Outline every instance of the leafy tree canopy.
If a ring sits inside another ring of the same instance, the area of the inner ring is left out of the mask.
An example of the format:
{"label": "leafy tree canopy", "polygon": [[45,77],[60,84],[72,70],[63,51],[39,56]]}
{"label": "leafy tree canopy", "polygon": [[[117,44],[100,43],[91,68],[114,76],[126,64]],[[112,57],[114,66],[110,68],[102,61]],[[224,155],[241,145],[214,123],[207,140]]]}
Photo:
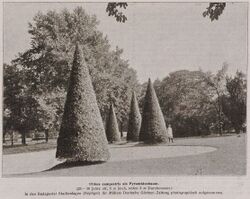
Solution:
{"label": "leafy tree canopy", "polygon": [[[244,124],[246,114],[245,111],[246,105],[242,99],[246,99],[246,93],[244,90],[245,85],[243,76],[241,73],[237,73],[234,78],[228,78],[226,74],[227,68],[227,64],[224,64],[223,67],[214,74],[209,72],[184,70],[172,72],[165,78],[161,81],[157,80],[153,83],[158,97],[161,108],[163,112],[166,123],[171,123],[176,136],[190,136],[207,134],[211,132],[216,133],[221,133],[226,130],[230,130],[234,122],[241,124],[237,126],[243,126]],[[142,90],[145,91],[145,83]],[[237,122],[236,118],[241,118]]]}
{"label": "leafy tree canopy", "polygon": [[238,133],[242,130],[243,132],[246,120],[246,98],[247,94],[246,85],[246,75],[241,72],[237,71],[235,77],[227,77],[226,81],[226,86],[228,93],[227,95],[222,96],[223,103],[222,105],[222,109],[223,113],[227,116],[236,132]]}
{"label": "leafy tree canopy", "polygon": [[124,22],[128,19],[127,18],[123,12],[118,10],[117,7],[121,9],[126,9],[128,5],[126,2],[111,2],[107,4],[106,12],[107,12],[109,16],[114,16],[117,22],[121,22],[126,23]]}
{"label": "leafy tree canopy", "polygon": [[[66,9],[60,12],[52,11],[45,13],[40,12],[35,15],[32,22],[30,22],[28,31],[31,36],[31,47],[26,51],[19,54],[18,58],[12,61],[12,66],[5,70],[20,70],[14,74],[18,74],[17,80],[10,80],[21,82],[15,87],[14,91],[10,89],[10,84],[6,83],[6,88],[10,93],[17,92],[25,96],[31,96],[35,101],[35,106],[29,110],[36,114],[38,109],[38,114],[43,126],[47,126],[47,121],[54,121],[52,124],[58,128],[63,110],[63,105],[65,100],[68,81],[72,63],[72,58],[75,44],[77,42],[84,47],[84,52],[86,62],[89,69],[101,114],[104,120],[109,109],[109,99],[111,98],[119,112],[117,116],[120,122],[126,122],[129,104],[130,94],[132,90],[138,90],[139,86],[135,70],[129,67],[128,61],[122,59],[121,57],[123,50],[118,48],[112,50],[107,37],[102,34],[97,28],[99,22],[95,16],[88,15],[82,7],[78,7],[71,12]],[[26,102],[22,103],[18,101],[17,106],[21,107],[26,110]],[[15,106],[9,98],[6,102],[9,106]],[[50,117],[48,113],[52,111],[56,114]],[[24,88],[19,89],[20,85]]]}
{"label": "leafy tree canopy", "polygon": [[209,3],[209,6],[205,9],[207,10],[203,12],[203,16],[205,17],[207,16],[209,17],[211,21],[218,20],[220,15],[222,14],[224,9],[225,9],[226,5],[226,3],[224,2],[221,3],[217,2],[211,2],[213,3]]}
{"label": "leafy tree canopy", "polygon": [[[118,10],[118,8],[122,9],[126,9],[128,5],[126,2],[111,2],[107,4],[106,12],[107,12],[109,16],[114,16],[117,22],[121,22],[125,23],[127,19],[126,15],[121,11]],[[226,3],[224,2],[211,2],[204,12],[203,13],[203,17],[209,16],[207,17],[209,17],[211,21],[218,20],[220,15],[222,14],[226,6]]]}

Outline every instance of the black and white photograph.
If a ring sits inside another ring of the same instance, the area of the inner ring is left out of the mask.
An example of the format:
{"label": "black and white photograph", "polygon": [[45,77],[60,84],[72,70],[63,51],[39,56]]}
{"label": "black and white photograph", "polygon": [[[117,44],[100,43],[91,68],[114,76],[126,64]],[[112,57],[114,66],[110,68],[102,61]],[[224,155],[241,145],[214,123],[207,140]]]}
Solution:
{"label": "black and white photograph", "polygon": [[7,179],[50,177],[189,177],[243,177],[247,175],[247,78],[248,56],[248,2],[87,2],[83,1],[73,2],[3,2],[3,35],[2,136],[2,177]]}

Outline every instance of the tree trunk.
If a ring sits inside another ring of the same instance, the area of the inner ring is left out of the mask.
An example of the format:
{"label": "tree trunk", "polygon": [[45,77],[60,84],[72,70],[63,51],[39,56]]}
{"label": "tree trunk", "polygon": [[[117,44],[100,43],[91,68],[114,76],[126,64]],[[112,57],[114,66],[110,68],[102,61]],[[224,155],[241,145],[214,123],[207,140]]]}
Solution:
{"label": "tree trunk", "polygon": [[236,134],[240,134],[240,132],[241,128],[237,125],[234,127]]}
{"label": "tree trunk", "polygon": [[220,95],[221,94],[217,93],[218,97],[218,113],[219,127],[219,132],[220,136],[222,136],[223,130],[222,125],[223,127],[222,114],[223,114],[222,111],[222,102],[220,96]]}
{"label": "tree trunk", "polygon": [[120,127],[121,139],[123,136],[123,124],[124,123],[120,122]]}
{"label": "tree trunk", "polygon": [[221,137],[223,133],[223,131],[222,126],[220,122],[220,126],[219,133]]}
{"label": "tree trunk", "polygon": [[11,146],[15,145],[14,144],[14,131],[11,131]]}
{"label": "tree trunk", "polygon": [[22,145],[26,145],[26,141],[25,130],[23,130],[21,131],[22,141]]}
{"label": "tree trunk", "polygon": [[223,132],[222,126],[223,124],[221,113],[220,109],[219,112],[219,133],[221,137]]}
{"label": "tree trunk", "polygon": [[49,130],[47,129],[45,129],[45,138],[46,144],[48,142],[49,132]]}
{"label": "tree trunk", "polygon": [[6,133],[6,131],[4,131],[3,134],[3,143],[6,143],[5,137]]}

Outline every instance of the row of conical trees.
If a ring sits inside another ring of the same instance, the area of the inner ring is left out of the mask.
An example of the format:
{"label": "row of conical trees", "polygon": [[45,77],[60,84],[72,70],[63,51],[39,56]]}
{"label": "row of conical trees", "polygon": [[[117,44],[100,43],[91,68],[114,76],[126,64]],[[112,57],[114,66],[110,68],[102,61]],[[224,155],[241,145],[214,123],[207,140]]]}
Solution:
{"label": "row of conical trees", "polygon": [[[130,141],[139,141],[139,135],[141,124],[141,116],[137,100],[135,92],[133,92],[131,101],[129,117],[128,126],[127,140]],[[106,134],[108,142],[112,143],[121,141],[121,138],[118,126],[116,115],[115,113],[113,104],[111,103],[109,112],[108,117],[106,123]]]}
{"label": "row of conical trees", "polygon": [[[62,121],[59,136],[57,142],[57,148],[56,157],[60,159],[67,159],[67,161],[103,162],[109,159],[110,155],[108,147],[108,141],[112,143],[113,142],[120,141],[120,135],[113,105],[111,102],[109,113],[106,124],[106,130],[104,128],[93,87],[87,66],[82,54],[82,51],[77,43],[75,50],[72,68],[68,88]],[[146,143],[159,143],[167,141],[167,132],[162,112],[160,108],[156,94],[150,79],[149,80],[145,97],[142,118],[141,117],[135,92],[132,96],[129,117],[127,137],[127,141],[142,141]]]}

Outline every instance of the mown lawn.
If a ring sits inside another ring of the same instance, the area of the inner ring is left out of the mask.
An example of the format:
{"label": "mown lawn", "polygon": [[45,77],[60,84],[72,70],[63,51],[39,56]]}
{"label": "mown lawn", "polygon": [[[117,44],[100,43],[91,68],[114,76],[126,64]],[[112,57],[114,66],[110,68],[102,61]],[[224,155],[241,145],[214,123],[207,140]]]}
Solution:
{"label": "mown lawn", "polygon": [[3,147],[3,155],[14,154],[21,153],[36,152],[41,151],[48,150],[56,148],[56,145],[57,143],[55,139],[50,139],[47,144],[45,141],[31,141],[27,142],[27,145],[23,145],[19,144],[13,145],[15,146],[5,145]]}
{"label": "mown lawn", "polygon": [[[183,138],[175,139],[174,144],[157,145],[157,150],[153,150],[155,146],[137,144],[133,145],[129,143],[122,143],[118,145],[112,144],[110,148],[112,155],[112,159],[106,163],[89,165],[65,165],[51,169],[42,172],[38,172],[15,175],[6,175],[6,177],[15,176],[25,177],[50,176],[163,176],[170,175],[174,176],[197,175],[210,175],[231,176],[246,175],[246,146],[247,138],[246,134],[238,136],[237,135],[217,137],[195,138]],[[205,147],[212,147],[217,150],[205,153],[199,153],[192,155],[185,155],[185,150],[182,155],[183,150],[189,148],[193,150],[195,146]],[[50,150],[47,155],[45,154],[43,161],[48,157]],[[51,161],[55,159],[54,154],[52,154]],[[10,163],[5,167],[11,166]]]}

